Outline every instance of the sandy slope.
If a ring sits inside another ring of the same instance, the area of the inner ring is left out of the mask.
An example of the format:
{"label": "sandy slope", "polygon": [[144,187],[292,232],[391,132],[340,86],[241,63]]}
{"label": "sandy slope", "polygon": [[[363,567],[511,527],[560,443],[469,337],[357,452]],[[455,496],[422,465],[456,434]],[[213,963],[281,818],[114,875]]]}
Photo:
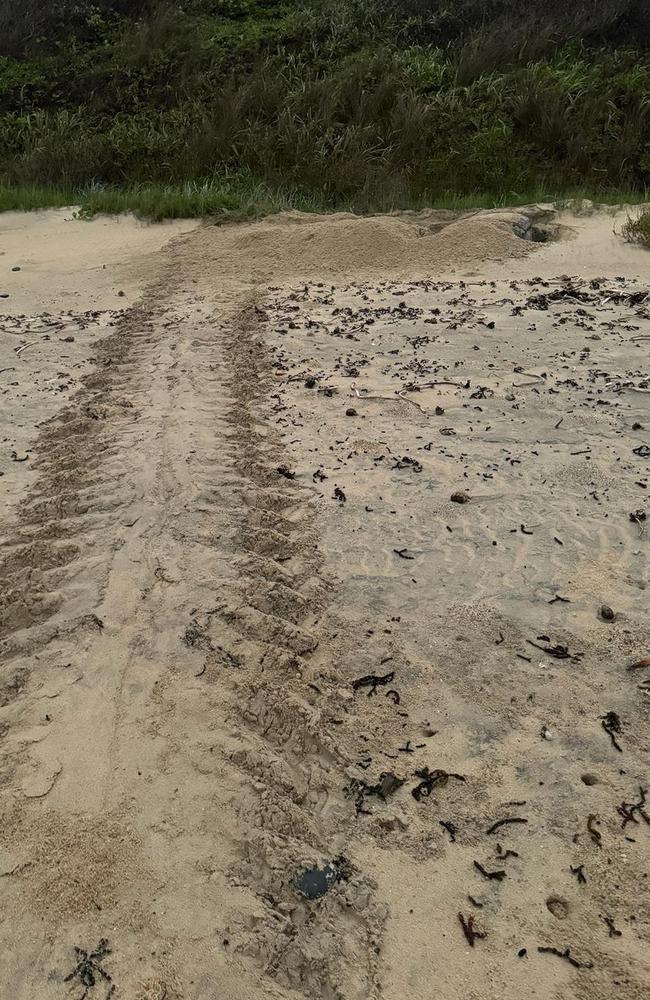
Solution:
{"label": "sandy slope", "polygon": [[[631,809],[648,782],[648,669],[625,666],[649,654],[647,531],[629,513],[647,510],[650,433],[648,362],[650,257],[617,241],[609,214],[564,218],[565,241],[535,247],[513,237],[511,213],[482,213],[441,228],[443,215],[367,219],[287,216],[247,226],[182,232],[114,223],[74,223],[85,246],[62,252],[62,216],[12,219],[1,250],[20,304],[2,318],[3,402],[0,724],[0,993],[15,1000],[124,997],[130,1000],[298,1000],[492,1000],[647,997],[650,979],[647,868],[650,810]],[[300,871],[327,862],[335,875],[321,900],[305,900],[293,884]],[[9,272],[31,248],[34,273]],[[482,934],[470,949],[458,915]],[[83,294],[73,303],[77,269],[84,265]]]}

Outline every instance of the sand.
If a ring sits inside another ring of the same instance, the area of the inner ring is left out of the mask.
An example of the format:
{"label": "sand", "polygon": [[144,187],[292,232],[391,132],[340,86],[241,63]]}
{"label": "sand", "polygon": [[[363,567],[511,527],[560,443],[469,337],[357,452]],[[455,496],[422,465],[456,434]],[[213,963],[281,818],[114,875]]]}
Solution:
{"label": "sand", "polygon": [[78,217],[74,207],[30,213],[8,212],[0,214],[0,291],[9,296],[0,300],[0,308],[3,314],[39,313],[52,309],[61,310],[120,309],[137,298],[149,277],[151,256],[175,236],[195,229],[197,224],[191,221],[170,222],[153,226],[128,216],[96,218],[91,224]]}
{"label": "sand", "polygon": [[3,446],[2,470],[2,496],[0,510],[10,513],[27,484],[32,481],[36,458],[31,452],[39,428],[70,403],[96,359],[94,351],[102,337],[113,330],[157,272],[157,253],[172,237],[193,231],[197,224],[189,221],[150,227],[131,218],[101,218],[90,223],[75,217],[74,208],[34,213],[0,213],[0,391],[0,440]]}
{"label": "sand", "polygon": [[448,214],[430,212],[408,218],[393,216],[380,216],[361,219],[352,215],[314,216],[286,213],[247,226],[224,229],[217,240],[208,228],[192,239],[190,253],[200,269],[203,259],[211,274],[216,266],[222,274],[257,279],[269,276],[274,280],[298,280],[316,275],[344,278],[354,274],[357,280],[384,272],[407,277],[456,267],[482,259],[513,259],[527,256],[530,246],[513,234],[512,222],[521,217],[519,213],[497,211],[477,214],[449,222],[442,232],[439,227]]}
{"label": "sand", "polygon": [[[560,241],[535,245],[512,234],[523,210],[479,213],[455,220],[444,213],[369,218],[288,215],[232,228],[65,222],[66,213],[0,219],[7,287],[1,326],[2,480],[0,655],[0,992],[14,1000],[76,998],[154,1000],[493,1000],[642,1000],[650,983],[647,869],[650,812],[642,802],[648,771],[648,668],[626,669],[649,654],[647,532],[650,429],[650,255],[617,239],[622,213],[553,214],[543,205],[528,215],[558,227]],[[295,885],[304,870],[329,866],[322,897],[308,900]],[[481,935],[469,945],[459,917]]]}

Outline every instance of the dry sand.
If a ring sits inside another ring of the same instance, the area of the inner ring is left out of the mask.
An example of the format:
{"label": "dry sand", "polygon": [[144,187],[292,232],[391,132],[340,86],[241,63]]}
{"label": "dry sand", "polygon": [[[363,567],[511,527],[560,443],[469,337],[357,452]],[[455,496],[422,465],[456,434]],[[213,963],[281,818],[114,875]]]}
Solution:
{"label": "dry sand", "polygon": [[[621,216],[601,213],[555,217],[564,239],[543,245],[523,242],[511,230],[521,213],[492,212],[454,220],[441,213],[375,218],[286,216],[233,228],[139,227],[130,222],[64,222],[65,212],[0,220],[7,298],[2,306],[2,544],[0,648],[0,995],[15,1000],[106,1000],[439,1000],[643,1000],[650,991],[648,864],[648,668],[625,669],[649,654],[647,525],[650,434],[650,255],[620,242],[611,229]],[[301,872],[330,864],[321,899],[306,899],[295,886]],[[459,919],[479,933],[471,948]]]}
{"label": "dry sand", "polygon": [[190,221],[172,222],[154,226],[139,222],[130,217],[100,217],[90,224],[76,216],[75,209],[57,209],[32,213],[9,212],[0,214],[0,294],[9,296],[0,300],[0,309],[3,314],[40,313],[51,309],[60,310],[122,309],[138,297],[150,274],[151,256],[174,236],[196,229],[196,223]]}

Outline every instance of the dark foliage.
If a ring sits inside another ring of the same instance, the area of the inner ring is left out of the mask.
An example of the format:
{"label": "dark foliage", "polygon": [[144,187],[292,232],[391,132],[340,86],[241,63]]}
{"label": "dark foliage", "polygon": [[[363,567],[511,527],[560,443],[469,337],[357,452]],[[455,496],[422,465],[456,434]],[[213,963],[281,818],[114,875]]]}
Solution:
{"label": "dark foliage", "polygon": [[477,192],[510,193],[537,187],[645,188],[650,168],[650,0],[531,0],[314,0],[306,6],[285,0],[0,0],[0,176],[9,184],[114,185],[149,182],[172,183],[239,175],[313,196],[324,205],[335,205],[352,196],[398,204],[416,195]]}

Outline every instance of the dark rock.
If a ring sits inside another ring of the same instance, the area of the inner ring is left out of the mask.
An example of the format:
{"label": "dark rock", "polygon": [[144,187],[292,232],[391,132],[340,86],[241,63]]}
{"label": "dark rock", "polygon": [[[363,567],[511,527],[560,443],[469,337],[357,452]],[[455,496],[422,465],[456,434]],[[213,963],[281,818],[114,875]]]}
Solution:
{"label": "dark rock", "polygon": [[326,894],[338,880],[338,875],[337,870],[330,864],[326,864],[323,869],[315,868],[306,870],[295,878],[294,885],[298,892],[306,898],[310,900],[314,900],[320,898]]}

